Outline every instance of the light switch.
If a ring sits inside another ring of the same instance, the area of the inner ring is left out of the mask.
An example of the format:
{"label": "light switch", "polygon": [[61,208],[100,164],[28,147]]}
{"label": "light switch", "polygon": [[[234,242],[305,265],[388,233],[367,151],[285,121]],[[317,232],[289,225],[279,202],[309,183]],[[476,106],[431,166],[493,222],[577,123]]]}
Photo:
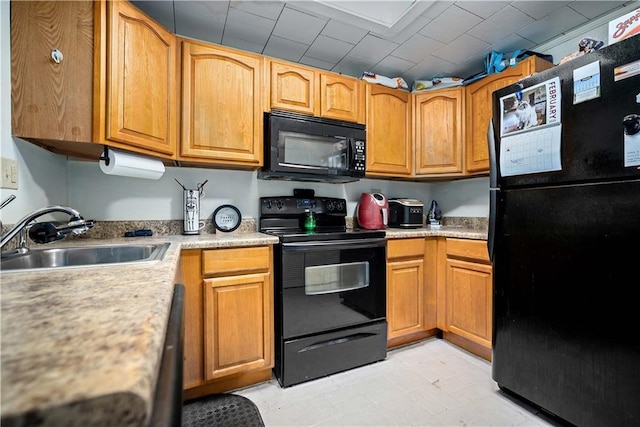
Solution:
{"label": "light switch", "polygon": [[1,158],[0,161],[1,165],[0,169],[1,173],[1,187],[5,189],[18,189],[18,170],[17,161],[12,159]]}

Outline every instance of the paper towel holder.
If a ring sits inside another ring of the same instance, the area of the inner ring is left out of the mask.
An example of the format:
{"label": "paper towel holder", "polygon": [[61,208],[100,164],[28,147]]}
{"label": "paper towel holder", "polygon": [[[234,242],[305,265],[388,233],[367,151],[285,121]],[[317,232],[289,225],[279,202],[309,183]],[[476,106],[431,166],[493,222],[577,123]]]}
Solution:
{"label": "paper towel holder", "polygon": [[106,166],[107,166],[110,164],[109,153],[109,148],[106,144],[104,147],[103,155],[100,156],[99,159],[104,161]]}

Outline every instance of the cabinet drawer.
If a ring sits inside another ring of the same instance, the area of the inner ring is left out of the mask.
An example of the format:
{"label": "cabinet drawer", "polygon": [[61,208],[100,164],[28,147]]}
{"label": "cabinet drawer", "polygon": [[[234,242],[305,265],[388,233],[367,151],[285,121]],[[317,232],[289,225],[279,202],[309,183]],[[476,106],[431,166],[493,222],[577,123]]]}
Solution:
{"label": "cabinet drawer", "polygon": [[467,258],[489,262],[488,250],[486,241],[480,240],[461,239],[453,238],[447,238],[446,245],[447,255],[462,258]]}
{"label": "cabinet drawer", "polygon": [[387,255],[388,259],[394,258],[423,256],[425,252],[425,239],[421,238],[416,238],[412,239],[396,239],[387,241]]}
{"label": "cabinet drawer", "polygon": [[270,247],[266,246],[248,247],[210,250],[203,250],[202,257],[202,264],[203,274],[206,276],[216,275],[217,276],[240,273],[246,273],[269,270],[271,262],[270,255]]}

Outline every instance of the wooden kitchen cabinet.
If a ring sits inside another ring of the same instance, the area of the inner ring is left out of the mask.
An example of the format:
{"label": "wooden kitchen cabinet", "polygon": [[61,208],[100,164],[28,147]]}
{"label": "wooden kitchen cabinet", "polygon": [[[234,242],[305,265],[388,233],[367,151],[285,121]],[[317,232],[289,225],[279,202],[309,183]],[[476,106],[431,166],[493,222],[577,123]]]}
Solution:
{"label": "wooden kitchen cabinet", "polygon": [[454,88],[437,90],[414,95],[414,112],[413,119],[414,125],[415,157],[415,177],[434,176],[438,177],[451,176],[462,176],[464,169],[463,159],[464,139],[464,109],[465,95],[463,86]]}
{"label": "wooden kitchen cabinet", "polygon": [[388,347],[392,347],[423,339],[436,334],[436,296],[435,272],[431,259],[435,259],[434,241],[430,239],[418,238],[409,239],[392,239],[387,241],[387,314],[388,330],[387,339]]}
{"label": "wooden kitchen cabinet", "polygon": [[[97,140],[105,140],[116,146],[129,149],[134,148],[163,154],[171,157],[175,156],[178,133],[178,84],[179,80],[177,43],[176,37],[127,1],[110,1],[106,4],[108,16],[106,54],[100,61],[107,64],[106,79],[101,78],[99,82],[106,85],[106,102],[94,98],[94,109],[101,112],[100,123],[95,130],[101,133],[95,136]],[[100,52],[105,51],[101,45]],[[102,118],[103,110],[106,117]]]}
{"label": "wooden kitchen cabinet", "polygon": [[409,92],[373,84],[366,84],[366,128],[367,134],[366,157],[366,175],[372,177],[411,177],[413,173],[412,110],[412,98]]}
{"label": "wooden kitchen cabinet", "polygon": [[438,287],[438,327],[443,330],[443,337],[453,343],[490,361],[492,345],[493,312],[492,307],[493,299],[492,266],[489,259],[486,241],[454,238],[447,238],[440,247],[440,255],[442,262]]}
{"label": "wooden kitchen cabinet", "polygon": [[263,128],[262,87],[263,57],[205,43],[185,39],[181,39],[182,53],[182,125],[180,151],[178,159],[187,165],[191,162],[203,162],[237,168],[255,169],[263,164]]}
{"label": "wooden kitchen cabinet", "polygon": [[184,376],[185,397],[190,398],[227,391],[269,380],[274,359],[273,336],[273,281],[271,270],[273,254],[271,246],[189,250],[183,251],[181,258],[185,280],[185,353]]}
{"label": "wooden kitchen cabinet", "polygon": [[488,174],[489,170],[488,142],[487,137],[489,122],[492,115],[493,92],[510,85],[534,73],[553,67],[553,63],[544,60],[536,56],[532,56],[523,60],[515,66],[509,67],[499,73],[490,75],[466,86],[466,104],[465,108],[466,130],[465,144],[466,170],[466,175]]}
{"label": "wooden kitchen cabinet", "polygon": [[326,118],[360,123],[364,123],[364,82],[355,78],[327,72],[286,62],[274,60],[268,61],[269,92],[267,110],[276,109],[291,111]]}
{"label": "wooden kitchen cabinet", "polygon": [[[14,1],[11,6],[12,80],[12,134],[31,141],[52,151],[96,160],[103,149],[102,144],[161,157],[174,157],[176,149],[178,110],[178,91],[177,44],[174,36],[127,1],[22,2]],[[56,48],[63,54],[59,64],[49,55]],[[35,28],[47,29],[38,32]]]}
{"label": "wooden kitchen cabinet", "polygon": [[331,73],[320,72],[320,117],[346,121],[350,122],[365,123],[364,81],[349,77]]}

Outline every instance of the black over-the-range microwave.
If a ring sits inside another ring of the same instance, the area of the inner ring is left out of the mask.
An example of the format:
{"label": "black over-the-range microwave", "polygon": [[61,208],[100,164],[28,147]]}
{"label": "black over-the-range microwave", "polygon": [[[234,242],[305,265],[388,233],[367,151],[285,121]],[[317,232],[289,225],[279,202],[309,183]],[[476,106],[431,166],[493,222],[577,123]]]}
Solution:
{"label": "black over-the-range microwave", "polygon": [[322,118],[278,110],[273,110],[269,113],[265,113],[264,132],[264,167],[257,173],[260,179],[283,179],[309,181],[319,181],[339,183],[356,181],[365,176],[365,167],[366,137],[365,126],[360,124]]}

